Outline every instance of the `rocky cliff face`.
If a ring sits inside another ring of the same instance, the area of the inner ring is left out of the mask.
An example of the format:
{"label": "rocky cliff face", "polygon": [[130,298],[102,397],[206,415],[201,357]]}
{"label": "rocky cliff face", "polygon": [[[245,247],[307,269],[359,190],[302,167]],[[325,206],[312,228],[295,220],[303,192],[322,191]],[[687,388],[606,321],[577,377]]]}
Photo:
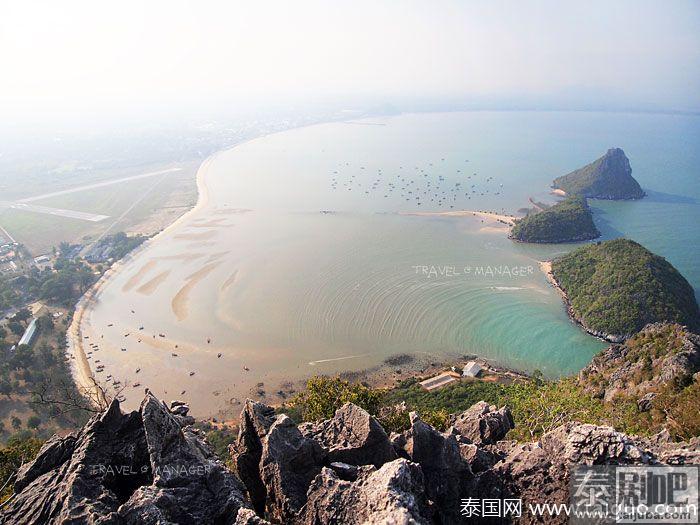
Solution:
{"label": "rocky cliff face", "polygon": [[700,336],[691,332],[684,326],[673,323],[651,323],[624,344],[611,346],[596,356],[589,365],[579,373],[579,381],[586,391],[609,402],[614,400],[617,396],[628,396],[637,399],[637,404],[641,409],[650,408],[657,393],[664,386],[672,382],[687,383],[692,381],[694,375],[700,373]]}
{"label": "rocky cliff face", "polygon": [[[148,394],[138,411],[123,415],[117,402],[74,435],[48,441],[35,460],[22,468],[15,484],[15,494],[2,513],[3,522],[22,524],[51,523],[102,524],[234,524],[262,525],[266,523],[305,524],[395,524],[462,523],[461,502],[462,498],[521,498],[524,504],[531,502],[565,503],[568,499],[568,482],[572,466],[582,464],[679,464],[700,462],[700,441],[672,444],[663,433],[652,440],[640,440],[601,426],[574,424],[563,425],[532,444],[502,441],[514,424],[510,412],[481,402],[453,418],[453,426],[446,432],[437,431],[412,412],[409,430],[388,436],[377,420],[356,405],[346,404],[330,420],[297,426],[287,415],[276,415],[270,407],[248,400],[241,415],[241,425],[237,442],[231,446],[232,473],[217,459],[187,413],[187,406],[176,401],[169,407]],[[521,523],[534,523],[538,520],[524,514]],[[565,519],[547,517],[546,523],[564,523]],[[491,518],[470,523],[502,523]]]}

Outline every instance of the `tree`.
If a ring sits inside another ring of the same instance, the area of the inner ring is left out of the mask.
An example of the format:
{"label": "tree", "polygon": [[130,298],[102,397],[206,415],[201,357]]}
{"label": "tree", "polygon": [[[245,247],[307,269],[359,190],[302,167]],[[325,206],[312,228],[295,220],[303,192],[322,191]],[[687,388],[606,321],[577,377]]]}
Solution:
{"label": "tree", "polygon": [[10,398],[13,391],[13,389],[11,384],[7,379],[4,379],[0,380],[0,394],[5,395],[8,399]]}
{"label": "tree", "polygon": [[11,420],[12,427],[16,430],[19,430],[21,427],[22,423],[21,421],[18,417],[14,416],[13,416]]}
{"label": "tree", "polygon": [[8,326],[13,333],[18,336],[23,334],[25,329],[18,321],[13,320],[8,323]]}
{"label": "tree", "polygon": [[17,472],[23,464],[34,459],[42,445],[42,441],[35,438],[21,439],[17,437],[11,437],[8,441],[6,446],[0,448],[0,501],[5,501],[13,492],[13,482]]}
{"label": "tree", "polygon": [[352,384],[337,377],[315,376],[307,381],[306,390],[297,395],[291,402],[291,406],[299,410],[304,421],[316,421],[333,417],[337,409],[347,402],[353,403],[363,408],[373,415],[377,415],[381,399],[381,393],[377,391],[358,383]]}
{"label": "tree", "polygon": [[39,427],[41,423],[41,419],[37,416],[36,415],[32,416],[28,419],[27,424],[29,428],[35,429]]}
{"label": "tree", "polygon": [[29,320],[32,316],[32,315],[31,311],[27,308],[22,308],[13,316],[13,320],[15,320],[21,322],[25,322]]}

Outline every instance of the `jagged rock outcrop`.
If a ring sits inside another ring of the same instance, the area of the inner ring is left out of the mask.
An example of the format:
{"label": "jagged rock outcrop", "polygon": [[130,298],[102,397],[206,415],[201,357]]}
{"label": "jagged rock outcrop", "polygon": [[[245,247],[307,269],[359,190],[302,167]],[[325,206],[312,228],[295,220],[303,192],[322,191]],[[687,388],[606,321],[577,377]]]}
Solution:
{"label": "jagged rock outcrop", "polygon": [[371,466],[360,467],[357,479],[353,481],[342,480],[334,470],[326,468],[315,478],[309,489],[309,498],[299,522],[308,525],[324,525],[334,523],[351,525],[371,523],[394,524],[417,524],[430,523],[430,511],[428,507],[422,470],[418,465],[403,459],[388,462],[378,470]]}
{"label": "jagged rock outcrop", "polygon": [[273,409],[261,403],[247,400],[241,413],[239,432],[237,442],[231,446],[231,454],[234,470],[247,488],[253,507],[259,514],[263,514],[265,510],[265,503],[267,492],[260,475],[260,462],[262,454],[262,441],[274,421],[275,415]]}
{"label": "jagged rock outcrop", "polygon": [[506,406],[499,409],[482,401],[477,403],[464,412],[453,417],[452,424],[460,435],[468,439],[473,443],[479,445],[493,444],[505,438],[506,434],[515,427],[512,415],[510,411]]}
{"label": "jagged rock outcrop", "polygon": [[326,457],[321,447],[315,440],[304,437],[289,417],[284,414],[277,416],[264,439],[260,463],[260,473],[267,492],[267,507],[272,516],[285,524],[293,519],[306,503],[306,493],[311,482],[319,472]]}
{"label": "jagged rock outcrop", "polygon": [[347,403],[337,410],[333,418],[316,424],[306,424],[300,426],[300,430],[320,443],[326,452],[330,462],[342,462],[357,465],[364,465],[369,464],[379,467],[385,463],[397,457],[386,433],[378,421],[365,410],[351,403]]}
{"label": "jagged rock outcrop", "polygon": [[631,397],[636,399],[640,410],[649,410],[660,388],[672,382],[684,383],[692,380],[694,375],[700,371],[700,337],[679,324],[667,323],[654,323],[648,325],[624,344],[611,346],[596,356],[589,365],[579,373],[579,382],[586,392],[610,402],[617,396]]}
{"label": "jagged rock outcrop", "polygon": [[[274,523],[297,524],[441,524],[464,523],[461,502],[468,498],[514,498],[522,500],[524,510],[529,503],[566,503],[569,498],[569,482],[576,465],[618,464],[622,465],[693,464],[700,462],[700,438],[687,443],[673,443],[667,431],[647,439],[634,438],[604,426],[568,423],[547,433],[534,443],[519,443],[501,440],[513,423],[509,411],[479,403],[454,418],[454,425],[442,433],[410,413],[410,429],[388,438],[378,422],[357,406],[344,405],[332,419],[299,427],[289,418],[260,403],[247,400],[242,413],[238,442],[230,448],[233,464],[243,483],[216,458],[199,432],[181,422],[188,416],[183,404],[173,404],[174,413],[152,395],[146,396],[139,411],[123,414],[116,401],[75,435],[49,440],[35,460],[20,469],[15,487],[16,492],[0,516],[2,523],[149,524],[167,525],[174,523],[261,525]],[[566,516],[537,517],[524,512],[518,523],[566,523]],[[506,520],[471,518],[469,523],[510,523]],[[346,461],[336,461],[332,451],[341,451]]]}
{"label": "jagged rock outcrop", "polygon": [[108,410],[90,420],[80,432],[64,438],[54,438],[45,444],[35,460],[24,466],[18,474],[14,497],[2,512],[3,522],[16,524],[57,523],[136,524],[197,523],[233,523],[239,509],[247,505],[243,485],[215,456],[202,436],[194,428],[184,427],[165,405],[149,394],[144,400],[139,411],[123,414],[117,401],[112,402]]}
{"label": "jagged rock outcrop", "polygon": [[455,519],[459,517],[459,501],[461,496],[466,493],[474,477],[468,463],[462,457],[456,435],[452,433],[444,433],[440,432],[421,420],[415,412],[410,412],[411,428],[405,432],[406,440],[404,449],[408,457],[414,462],[420,465],[426,480],[426,492],[445,518]]}
{"label": "jagged rock outcrop", "polygon": [[[374,452],[367,448],[367,457],[359,454],[367,440],[353,441],[358,436],[368,436],[368,417],[357,407],[345,405],[331,420],[301,425],[297,435],[294,424],[287,418],[276,416],[293,444],[288,448],[293,459],[302,443],[315,442],[324,449],[324,456],[309,462],[298,471],[303,471],[320,460],[322,465],[317,475],[307,483],[308,476],[300,476],[286,486],[295,489],[288,497],[298,499],[296,504],[280,503],[278,493],[286,489],[275,479],[269,480],[261,474],[266,490],[276,495],[267,499],[268,519],[292,524],[351,523],[462,523],[460,502],[467,498],[517,498],[526,503],[567,503],[569,496],[569,483],[573,467],[577,465],[610,464],[638,465],[645,464],[697,462],[700,455],[700,439],[690,443],[673,443],[662,435],[650,440],[636,439],[604,426],[570,423],[557,428],[531,444],[501,441],[514,424],[507,408],[498,409],[485,403],[478,403],[452,419],[453,424],[447,432],[440,432],[424,422],[414,413],[410,414],[411,427],[405,432],[392,434],[387,441],[391,443],[399,459],[387,458],[383,465],[368,464]],[[349,443],[360,444],[344,462],[330,461],[329,450],[346,448]],[[524,515],[520,523],[543,523],[542,518]],[[236,454],[246,454],[245,448],[238,444],[231,449],[237,462]],[[548,517],[546,523],[566,523],[565,517]],[[274,423],[261,439],[263,446],[273,433]],[[282,449],[275,454],[277,464],[284,464]],[[304,503],[300,505],[300,491],[306,485]],[[508,523],[490,518],[482,523]],[[281,515],[274,510],[285,506],[285,512]],[[472,518],[473,523],[483,522]]]}

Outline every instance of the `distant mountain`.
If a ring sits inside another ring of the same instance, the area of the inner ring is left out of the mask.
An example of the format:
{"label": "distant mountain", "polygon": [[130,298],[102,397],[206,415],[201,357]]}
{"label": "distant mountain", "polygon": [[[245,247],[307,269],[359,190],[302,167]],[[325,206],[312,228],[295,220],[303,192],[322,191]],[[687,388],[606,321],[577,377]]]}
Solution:
{"label": "distant mountain", "polygon": [[693,289],[686,279],[666,260],[633,241],[623,238],[587,245],[552,261],[553,277],[565,294],[570,315],[590,333],[614,342],[622,341],[639,331],[647,324],[666,321],[685,325],[694,330],[700,327],[700,314]]}
{"label": "distant mountain", "polygon": [[594,223],[591,211],[587,204],[585,197],[573,196],[544,210],[527,216],[517,221],[511,231],[510,237],[521,242],[542,243],[559,243],[589,240],[599,237],[600,233]]}
{"label": "distant mountain", "polygon": [[556,178],[553,182],[553,187],[564,191],[568,194],[575,194],[592,198],[616,200],[637,199],[644,197],[645,195],[638,182],[632,177],[630,163],[623,150],[619,148],[613,148],[608,150],[605,155],[591,163],[564,176]]}

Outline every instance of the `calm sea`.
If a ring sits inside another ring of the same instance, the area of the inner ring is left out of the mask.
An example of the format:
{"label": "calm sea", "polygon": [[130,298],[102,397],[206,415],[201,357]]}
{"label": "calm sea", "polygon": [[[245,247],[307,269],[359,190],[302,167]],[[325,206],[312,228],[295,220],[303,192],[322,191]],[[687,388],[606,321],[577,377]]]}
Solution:
{"label": "calm sea", "polygon": [[[537,112],[469,112],[465,113],[415,114],[313,126],[263,137],[218,154],[204,170],[207,201],[140,251],[103,290],[83,327],[100,341],[104,371],[132,384],[137,382],[161,395],[186,398],[201,416],[224,410],[256,388],[265,388],[315,373],[362,369],[380,363],[391,354],[404,353],[457,356],[475,354],[517,368],[555,376],[577,372],[605,345],[569,322],[560,299],[538,268],[537,262],[572,249],[574,245],[534,246],[511,243],[503,231],[478,218],[403,216],[402,212],[485,210],[513,213],[529,205],[528,199],[551,202],[550,180],[594,160],[611,147],[622,147],[630,159],[634,175],[650,196],[638,202],[591,202],[597,223],[607,239],[623,235],[635,239],[673,263],[698,291],[700,274],[697,258],[700,240],[700,118],[662,115]],[[126,391],[128,402],[139,402],[141,390]]]}

